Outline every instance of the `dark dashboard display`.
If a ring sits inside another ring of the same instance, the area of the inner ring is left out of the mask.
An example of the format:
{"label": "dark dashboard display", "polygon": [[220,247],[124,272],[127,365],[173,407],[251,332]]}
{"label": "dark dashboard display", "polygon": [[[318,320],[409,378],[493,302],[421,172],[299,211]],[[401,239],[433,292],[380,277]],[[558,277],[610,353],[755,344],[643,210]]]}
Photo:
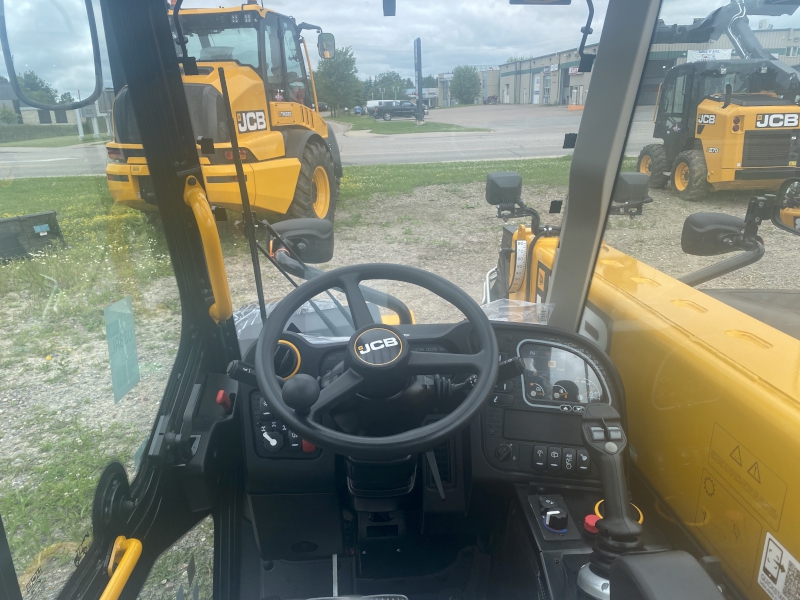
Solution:
{"label": "dark dashboard display", "polygon": [[587,404],[603,401],[603,390],[597,375],[593,368],[579,356],[567,350],[531,342],[524,342],[519,345],[518,353],[526,368],[523,378],[524,397],[527,404],[536,406],[539,402],[552,403]]}
{"label": "dark dashboard display", "polygon": [[580,419],[569,415],[553,414],[547,414],[545,418],[542,413],[519,410],[506,410],[503,422],[503,437],[510,440],[530,441],[577,446],[582,446]]}

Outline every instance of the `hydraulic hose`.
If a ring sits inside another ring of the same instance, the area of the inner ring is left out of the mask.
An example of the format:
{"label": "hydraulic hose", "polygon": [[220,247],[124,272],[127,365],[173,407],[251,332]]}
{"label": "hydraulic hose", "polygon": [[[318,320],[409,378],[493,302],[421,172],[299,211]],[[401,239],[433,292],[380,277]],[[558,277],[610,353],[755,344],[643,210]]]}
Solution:
{"label": "hydraulic hose", "polygon": [[4,0],[0,0],[0,46],[2,50],[5,64],[9,77],[9,81],[14,92],[20,102],[32,107],[43,110],[72,110],[93,104],[101,95],[103,88],[103,82],[99,42],[92,0],[85,0],[86,9],[92,47],[95,72],[95,88],[92,94],[86,99],[62,104],[51,104],[41,103],[29,98],[22,92],[18,81],[8,38],[5,15]]}

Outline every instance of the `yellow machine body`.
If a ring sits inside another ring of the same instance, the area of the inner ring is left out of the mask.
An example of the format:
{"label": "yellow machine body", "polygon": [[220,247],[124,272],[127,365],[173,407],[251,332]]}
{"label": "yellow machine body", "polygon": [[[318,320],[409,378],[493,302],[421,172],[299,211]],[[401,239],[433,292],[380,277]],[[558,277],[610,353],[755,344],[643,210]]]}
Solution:
{"label": "yellow machine body", "polygon": [[[726,107],[719,100],[705,99],[697,107],[696,138],[701,141],[708,172],[708,182],[717,190],[777,190],[789,177],[786,168],[797,168],[797,156],[791,155],[791,136],[800,130],[800,109],[795,105],[748,106],[732,103]],[[755,99],[763,98],[765,94],[751,94]],[[789,148],[788,156],[776,157],[775,153],[787,155],[785,148]],[[784,162],[781,166],[777,164],[781,157]]]}
{"label": "yellow machine body", "polygon": [[[222,91],[217,68],[224,68],[233,113],[237,122],[237,138],[243,159],[243,164],[251,206],[255,211],[285,214],[292,202],[301,167],[298,157],[287,157],[283,129],[301,129],[312,132],[324,140],[329,137],[327,124],[317,111],[301,103],[292,101],[268,101],[264,82],[253,67],[241,65],[237,62],[198,62],[199,75],[181,75],[185,85],[211,86],[221,95]],[[106,168],[109,190],[116,203],[144,211],[158,211],[156,204],[146,201],[143,178],[149,177],[149,170],[140,145],[115,142],[107,143],[107,149],[120,151],[126,156],[121,160],[110,160]],[[242,212],[238,179],[230,150],[231,143],[214,142],[216,161],[201,155],[200,160],[209,202],[214,206]],[[220,14],[242,12],[255,12],[263,19],[270,11],[252,3],[240,6],[210,9],[186,9],[181,11],[181,17],[197,14]]]}
{"label": "yellow machine body", "polygon": [[[800,341],[771,327],[604,244],[595,270],[581,332],[605,349],[619,369],[625,386],[631,464],[666,506],[659,511],[676,519],[709,554],[719,557],[727,574],[749,599],[769,599],[757,581],[768,532],[794,556],[800,556],[800,523],[792,511],[800,506],[800,474],[796,457],[800,455],[800,376]],[[558,239],[551,237],[538,240],[530,263],[534,274],[526,274],[524,285],[508,298],[522,300],[545,299]],[[534,241],[530,228],[519,226],[510,248],[516,248],[516,240]],[[513,274],[515,257],[512,253],[509,272]]]}

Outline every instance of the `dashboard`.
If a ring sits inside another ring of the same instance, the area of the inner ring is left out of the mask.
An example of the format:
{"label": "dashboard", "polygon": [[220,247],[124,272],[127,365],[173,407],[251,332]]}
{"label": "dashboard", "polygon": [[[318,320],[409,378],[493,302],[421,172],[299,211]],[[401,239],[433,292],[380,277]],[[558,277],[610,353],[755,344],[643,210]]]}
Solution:
{"label": "dashboard", "polygon": [[[493,322],[502,362],[518,356],[525,367],[522,374],[497,383],[472,431],[473,444],[494,477],[548,481],[554,483],[574,484],[578,480],[598,481],[597,474],[582,443],[581,423],[586,407],[593,403],[609,403],[624,415],[624,395],[616,370],[605,355],[580,336],[539,325]],[[249,455],[272,463],[286,463],[286,469],[299,461],[315,464],[325,452],[300,438],[275,417],[271,408],[258,390],[249,393],[248,434]],[[276,374],[285,377],[301,372],[324,379],[335,375],[344,355],[343,348],[347,338],[313,337],[287,331],[275,357]],[[477,351],[469,323],[454,325],[428,325],[400,326],[401,331],[408,327],[406,336],[412,349],[418,351],[465,353]]]}
{"label": "dashboard", "polygon": [[494,469],[551,480],[598,479],[588,454],[582,444],[581,421],[587,406],[592,403],[609,403],[624,415],[624,397],[617,373],[607,357],[579,336],[536,325],[493,323],[498,341],[501,362],[519,356],[525,368],[522,376],[498,383],[482,415],[481,431],[483,455]]}

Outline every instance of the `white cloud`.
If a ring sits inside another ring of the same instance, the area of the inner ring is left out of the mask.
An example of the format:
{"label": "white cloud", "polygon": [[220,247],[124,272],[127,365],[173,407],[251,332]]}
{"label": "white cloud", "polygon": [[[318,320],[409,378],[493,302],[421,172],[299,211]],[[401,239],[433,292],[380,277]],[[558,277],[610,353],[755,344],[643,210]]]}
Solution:
{"label": "white cloud", "polygon": [[[461,64],[498,65],[513,55],[539,55],[578,46],[587,11],[584,0],[573,0],[572,6],[510,6],[506,0],[397,0],[397,17],[382,17],[382,0],[351,0],[334,6],[332,0],[265,0],[265,5],[278,11],[315,24],[336,35],[338,46],[353,46],[361,77],[374,76],[386,70],[395,70],[405,77],[413,77],[413,39],[422,38],[424,74],[438,74]],[[91,50],[83,0],[5,0],[6,16],[17,71],[33,70],[60,90],[86,96],[93,87],[94,79]],[[727,0],[665,0],[661,16],[669,23],[691,23],[694,17],[703,17]],[[594,32],[589,42],[598,41],[609,0],[599,0],[596,4]],[[236,5],[230,0],[186,0],[186,6]],[[800,21],[797,16],[769,19],[777,27],[799,26]],[[103,48],[103,66],[106,85],[110,85],[108,62]],[[104,44],[99,4],[94,5],[103,46]],[[762,17],[751,17],[753,22]]]}

